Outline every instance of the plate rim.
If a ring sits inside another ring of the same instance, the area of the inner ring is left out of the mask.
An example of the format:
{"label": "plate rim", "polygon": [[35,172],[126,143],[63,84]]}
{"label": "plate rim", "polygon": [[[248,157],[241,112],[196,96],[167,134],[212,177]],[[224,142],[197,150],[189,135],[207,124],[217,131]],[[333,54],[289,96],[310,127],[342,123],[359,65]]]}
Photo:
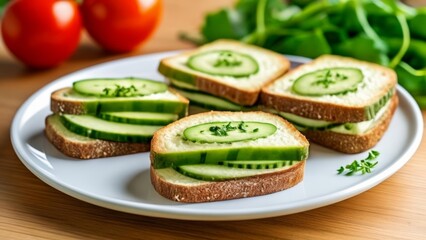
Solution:
{"label": "plate rim", "polygon": [[[420,131],[416,131],[416,135],[411,140],[412,142],[402,155],[387,168],[373,176],[348,189],[333,192],[332,194],[328,194],[313,198],[303,200],[304,204],[286,203],[284,208],[280,205],[275,205],[271,208],[267,208],[263,207],[246,209],[222,209],[218,212],[207,210],[184,208],[173,208],[173,205],[169,206],[149,204],[144,202],[136,203],[93,194],[79,190],[73,186],[69,185],[53,176],[36,165],[31,159],[33,156],[26,155],[25,151],[19,151],[23,146],[19,139],[18,133],[19,125],[29,105],[43,93],[65,79],[75,74],[110,64],[142,58],[155,57],[159,55],[170,55],[183,51],[181,50],[175,50],[148,54],[118,59],[90,66],[62,76],[45,85],[36,91],[21,105],[13,118],[10,132],[10,136],[13,148],[20,161],[37,177],[50,186],[68,195],[91,204],[106,208],[129,213],[153,217],[167,218],[172,219],[213,221],[222,220],[245,220],[279,216],[286,215],[309,210],[324,206],[330,205],[349,198],[368,190],[384,181],[395,173],[410,160],[417,150],[422,140],[423,130],[423,120],[421,111],[412,96],[404,89],[398,85],[397,90],[401,100],[407,101],[410,112],[416,125]],[[304,57],[285,55],[290,59],[297,59],[300,61],[309,61],[310,59]]]}

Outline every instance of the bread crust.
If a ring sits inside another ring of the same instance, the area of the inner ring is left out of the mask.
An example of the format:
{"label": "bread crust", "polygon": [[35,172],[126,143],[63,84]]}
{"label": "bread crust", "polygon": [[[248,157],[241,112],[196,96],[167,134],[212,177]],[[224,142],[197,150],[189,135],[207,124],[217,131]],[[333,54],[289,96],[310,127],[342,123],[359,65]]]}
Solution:
{"label": "bread crust", "polygon": [[51,97],[50,105],[51,107],[51,111],[55,113],[60,113],[73,114],[78,115],[87,113],[85,107],[84,102],[77,101],[69,99],[63,97],[65,93],[66,94],[71,92],[73,88],[67,87],[65,88],[59,89],[52,92]]}
{"label": "bread crust", "polygon": [[[179,69],[175,69],[187,78],[192,79],[195,85],[199,90],[228,100],[243,106],[253,106],[258,100],[260,93],[262,87],[249,89],[244,89],[236,85],[232,85],[219,80],[214,76],[205,74],[199,75],[184,72]],[[220,40],[220,43],[224,43],[228,45],[233,46],[237,49],[241,48],[241,45],[251,48],[255,48],[259,51],[266,52],[264,53],[272,56],[276,61],[280,62],[281,68],[272,75],[269,78],[263,85],[264,86],[282,75],[290,69],[290,61],[284,56],[259,47],[245,44],[231,40]],[[160,71],[167,76],[169,69],[173,69],[173,65],[169,61],[175,57],[171,57],[162,60],[159,67]],[[193,50],[179,55],[182,56],[189,56],[195,53]],[[204,48],[209,45],[208,44],[204,46]]]}
{"label": "bread crust", "polygon": [[116,142],[89,138],[85,137],[87,140],[83,141],[79,141],[65,136],[60,132],[61,130],[53,123],[51,117],[54,115],[51,115],[45,118],[45,134],[48,140],[60,151],[64,154],[71,157],[75,158],[84,159],[88,159],[108,157],[124,155],[141,152],[146,152],[150,150],[150,143],[134,143]]}
{"label": "bread crust", "polygon": [[161,195],[169,199],[174,201],[191,203],[202,202],[208,202],[226,200],[264,195],[284,190],[293,187],[303,180],[304,175],[305,161],[301,161],[290,168],[280,171],[255,176],[232,180],[224,181],[213,181],[195,185],[181,185],[170,182],[158,175],[155,169],[151,166],[150,171],[151,181],[156,191]]}
{"label": "bread crust", "polygon": [[[359,122],[368,120],[366,112],[367,108],[377,102],[390,91],[395,88],[397,81],[396,73],[392,70],[376,64],[361,61],[346,57],[328,55],[324,55],[308,63],[299,66],[288,73],[298,71],[303,67],[316,64],[321,61],[343,61],[353,65],[360,64],[366,64],[377,70],[382,72],[387,82],[386,86],[373,98],[366,104],[357,106],[345,105],[316,100],[308,97],[302,97],[291,95],[284,95],[269,90],[269,87],[275,82],[272,82],[263,88],[260,98],[260,103],[269,108],[279,111],[292,113],[304,117],[313,119],[337,122],[343,123],[346,122]],[[275,81],[283,81],[278,79]]]}
{"label": "bread crust", "polygon": [[308,130],[302,132],[309,140],[318,144],[326,147],[340,152],[353,154],[358,153],[365,151],[374,147],[382,137],[388,128],[391,121],[393,115],[397,108],[399,101],[397,94],[394,94],[391,100],[390,107],[379,120],[374,127],[364,134],[358,135],[344,134],[330,131]]}

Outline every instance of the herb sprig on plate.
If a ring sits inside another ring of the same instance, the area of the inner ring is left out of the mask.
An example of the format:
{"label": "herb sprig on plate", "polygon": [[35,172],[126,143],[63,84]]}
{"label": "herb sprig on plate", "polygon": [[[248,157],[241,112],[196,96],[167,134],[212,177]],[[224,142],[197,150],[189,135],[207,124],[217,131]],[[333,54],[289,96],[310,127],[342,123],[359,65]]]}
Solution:
{"label": "herb sprig on plate", "polygon": [[371,150],[368,154],[367,158],[360,160],[354,160],[351,164],[347,164],[344,168],[342,165],[339,169],[337,169],[338,174],[342,174],[346,171],[345,175],[348,176],[354,175],[354,174],[359,172],[362,174],[371,173],[372,169],[378,164],[378,161],[376,161],[377,157],[381,154],[377,151],[373,150]]}

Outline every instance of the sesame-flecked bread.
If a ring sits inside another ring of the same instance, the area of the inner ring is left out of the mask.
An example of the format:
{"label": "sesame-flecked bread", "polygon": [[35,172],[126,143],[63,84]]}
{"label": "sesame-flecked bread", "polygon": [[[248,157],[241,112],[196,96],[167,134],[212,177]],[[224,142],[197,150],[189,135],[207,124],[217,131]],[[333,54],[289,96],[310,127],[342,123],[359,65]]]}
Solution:
{"label": "sesame-flecked bread", "polygon": [[[164,59],[160,62],[159,71],[166,77],[170,79],[172,84],[179,84],[178,87],[188,86],[193,90],[197,90],[208,93],[223,98],[240,105],[246,106],[250,106],[256,103],[262,87],[274,80],[289,70],[290,66],[289,60],[282,55],[266,49],[252,45],[245,44],[234,40],[219,40],[205,45],[194,50],[184,52],[178,55]],[[230,50],[249,55],[255,59],[259,65],[258,72],[249,76],[237,78],[229,76],[221,76],[209,74],[194,70],[187,66],[187,62],[190,57],[196,54],[207,52],[214,50]]]}
{"label": "sesame-flecked bread", "polygon": [[45,134],[47,138],[59,151],[68,156],[81,159],[89,159],[107,157],[116,156],[149,151],[150,147],[150,143],[136,143],[118,142],[95,139],[76,134],[68,130],[61,122],[58,114],[53,114],[46,117],[45,122]]}

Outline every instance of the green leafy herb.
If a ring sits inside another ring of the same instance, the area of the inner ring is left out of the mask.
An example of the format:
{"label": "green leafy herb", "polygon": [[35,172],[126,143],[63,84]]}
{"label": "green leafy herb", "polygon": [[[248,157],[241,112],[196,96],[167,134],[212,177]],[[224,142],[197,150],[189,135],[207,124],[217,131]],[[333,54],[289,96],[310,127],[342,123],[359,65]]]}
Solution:
{"label": "green leafy herb", "polygon": [[116,84],[114,89],[108,88],[104,88],[103,91],[104,92],[103,96],[114,97],[128,97],[132,96],[137,95],[137,90],[135,86],[133,85],[132,85],[129,87],[119,86],[121,85]]}
{"label": "green leafy herb", "polygon": [[215,67],[233,67],[238,66],[242,64],[242,62],[236,55],[229,51],[224,51],[220,53],[219,56],[217,60],[214,64]]}
{"label": "green leafy herb", "polygon": [[212,132],[212,135],[219,136],[228,136],[228,132],[231,131],[235,130],[236,128],[231,125],[231,122],[228,123],[228,124],[220,126],[211,126],[209,129],[210,132]]}
{"label": "green leafy herb", "polygon": [[324,88],[328,88],[330,85],[335,84],[339,81],[346,80],[349,78],[345,75],[341,74],[338,72],[332,72],[329,68],[324,75],[321,74],[317,76],[317,80],[312,83],[312,85],[323,85]]}
{"label": "green leafy herb", "polygon": [[244,128],[246,127],[244,122],[243,121],[238,125],[238,129],[242,132],[246,132],[247,130]]}
{"label": "green leafy herb", "polygon": [[346,171],[345,175],[348,176],[354,175],[354,174],[359,172],[362,174],[371,173],[372,168],[374,168],[378,163],[378,161],[375,161],[376,159],[380,154],[378,151],[372,150],[368,153],[368,157],[362,160],[355,160],[350,164],[349,164],[344,167],[342,166],[338,169],[337,170],[338,174],[342,174]]}
{"label": "green leafy herb", "polygon": [[[239,131],[244,133],[248,130],[244,128],[248,126],[242,121],[238,124],[238,127],[232,126],[231,122],[230,122],[225,125],[219,126],[211,126],[209,129],[212,135],[217,136],[228,136],[228,132],[233,131],[238,129]],[[258,129],[257,130],[258,132]]]}

